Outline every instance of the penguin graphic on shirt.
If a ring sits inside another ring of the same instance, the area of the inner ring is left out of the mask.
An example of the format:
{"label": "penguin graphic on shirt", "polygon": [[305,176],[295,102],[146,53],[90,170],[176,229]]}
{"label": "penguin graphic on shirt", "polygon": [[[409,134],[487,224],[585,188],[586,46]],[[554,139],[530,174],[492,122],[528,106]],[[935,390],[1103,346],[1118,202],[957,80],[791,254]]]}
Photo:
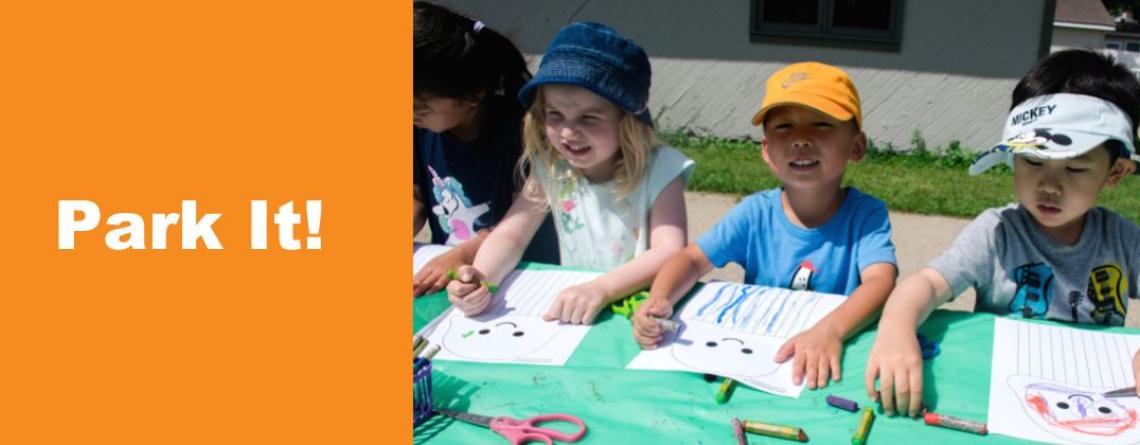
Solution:
{"label": "penguin graphic on shirt", "polygon": [[815,271],[814,265],[809,260],[804,260],[796,270],[793,275],[788,287],[793,290],[812,290],[811,278]]}

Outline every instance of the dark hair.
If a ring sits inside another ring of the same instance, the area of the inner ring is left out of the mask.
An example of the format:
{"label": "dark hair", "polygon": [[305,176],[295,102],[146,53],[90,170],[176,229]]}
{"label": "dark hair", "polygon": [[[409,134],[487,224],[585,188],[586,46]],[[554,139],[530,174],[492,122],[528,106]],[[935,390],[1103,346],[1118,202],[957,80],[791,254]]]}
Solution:
{"label": "dark hair", "polygon": [[[1051,54],[1042,60],[1019,81],[1012,93],[1011,109],[1028,99],[1036,96],[1060,93],[1080,94],[1099,98],[1111,102],[1122,110],[1129,117],[1133,133],[1140,118],[1140,82],[1135,74],[1109,56],[1088,50],[1074,49],[1061,51]],[[1122,155],[1122,146],[1117,140],[1105,145],[1109,150],[1112,163]]]}
{"label": "dark hair", "polygon": [[524,111],[516,98],[518,91],[531,77],[525,59],[512,42],[501,34],[481,24],[477,28],[476,21],[430,2],[416,1],[414,5],[414,63],[413,67],[414,91],[416,96],[428,95],[480,102],[488,113],[504,114],[509,118],[521,118]]}

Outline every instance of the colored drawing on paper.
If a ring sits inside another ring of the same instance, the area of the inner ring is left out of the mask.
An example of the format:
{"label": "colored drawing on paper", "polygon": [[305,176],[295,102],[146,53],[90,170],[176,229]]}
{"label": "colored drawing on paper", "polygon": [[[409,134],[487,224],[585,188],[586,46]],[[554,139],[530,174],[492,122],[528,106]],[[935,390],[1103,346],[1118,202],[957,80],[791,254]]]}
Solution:
{"label": "colored drawing on paper", "polygon": [[591,327],[544,321],[541,317],[564,288],[597,278],[597,273],[557,271],[516,270],[505,278],[492,298],[492,302],[482,315],[467,317],[456,310],[449,310],[422,330],[429,341],[443,345],[436,360],[563,365]]}
{"label": "colored drawing on paper", "polygon": [[464,317],[455,317],[445,321],[448,325],[443,337],[443,348],[455,357],[477,360],[505,360],[513,358],[530,356],[551,342],[562,331],[570,326],[557,323],[546,322],[538,318],[504,315],[506,316],[468,318]]}
{"label": "colored drawing on paper", "polygon": [[808,328],[844,301],[844,296],[724,282],[708,283],[681,308],[676,317],[683,325],[678,333],[668,335],[657,350],[641,352],[627,367],[633,369],[677,370],[715,374],[733,378],[746,385],[785,396],[797,397],[803,386],[791,384],[790,363],[776,364],[773,358],[778,349],[786,340]]}
{"label": "colored drawing on paper", "polygon": [[1009,319],[996,319],[995,324],[988,424],[991,432],[1020,438],[1052,443],[1099,444],[1140,444],[1140,429],[1137,424],[1140,411],[1140,400],[1135,397],[1105,398],[1102,393],[1135,384],[1132,375],[1131,358],[1140,346],[1140,337],[1031,323]]}
{"label": "colored drawing on paper", "polygon": [[1134,443],[1140,440],[1140,430],[1136,429],[1138,409],[1140,402],[1136,397],[1106,398],[1102,395],[1105,389],[1084,388],[1062,383],[1043,381],[1033,377],[1015,376],[1009,379],[1009,388],[1022,401],[1027,415],[1036,425],[1061,439],[1079,443],[1102,444],[1111,438],[1116,443]]}

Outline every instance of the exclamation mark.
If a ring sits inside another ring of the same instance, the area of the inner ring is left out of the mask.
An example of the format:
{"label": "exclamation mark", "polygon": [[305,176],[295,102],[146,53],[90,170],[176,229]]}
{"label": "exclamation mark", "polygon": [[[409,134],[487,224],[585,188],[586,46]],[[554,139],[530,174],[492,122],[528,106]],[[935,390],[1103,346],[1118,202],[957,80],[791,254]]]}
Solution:
{"label": "exclamation mark", "polygon": [[310,235],[306,240],[306,248],[310,250],[321,250],[321,239],[319,235],[321,218],[322,204],[321,200],[306,200],[306,209],[307,227]]}

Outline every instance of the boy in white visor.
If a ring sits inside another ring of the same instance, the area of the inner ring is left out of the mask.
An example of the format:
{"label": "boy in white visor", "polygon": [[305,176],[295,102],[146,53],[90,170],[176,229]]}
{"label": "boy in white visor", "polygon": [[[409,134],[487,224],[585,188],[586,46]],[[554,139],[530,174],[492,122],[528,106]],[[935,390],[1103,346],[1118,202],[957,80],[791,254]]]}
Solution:
{"label": "boy in white visor", "polygon": [[1089,51],[1075,50],[1051,54],[1020,81],[1013,93],[1013,107],[1006,121],[1002,142],[981,155],[969,170],[974,176],[1003,161],[1013,167],[1017,203],[984,211],[957,238],[951,247],[926,267],[902,280],[887,300],[865,374],[868,396],[876,398],[875,377],[879,378],[883,409],[918,416],[922,398],[923,361],[914,333],[933,310],[972,286],[977,292],[976,310],[1024,318],[1040,318],[1088,324],[1123,325],[1129,298],[1136,298],[1140,267],[1140,227],[1109,210],[1095,206],[1101,191],[1118,183],[1136,168],[1130,158],[1134,151],[1135,122],[1140,114],[1140,83],[1132,73],[1109,58]]}

